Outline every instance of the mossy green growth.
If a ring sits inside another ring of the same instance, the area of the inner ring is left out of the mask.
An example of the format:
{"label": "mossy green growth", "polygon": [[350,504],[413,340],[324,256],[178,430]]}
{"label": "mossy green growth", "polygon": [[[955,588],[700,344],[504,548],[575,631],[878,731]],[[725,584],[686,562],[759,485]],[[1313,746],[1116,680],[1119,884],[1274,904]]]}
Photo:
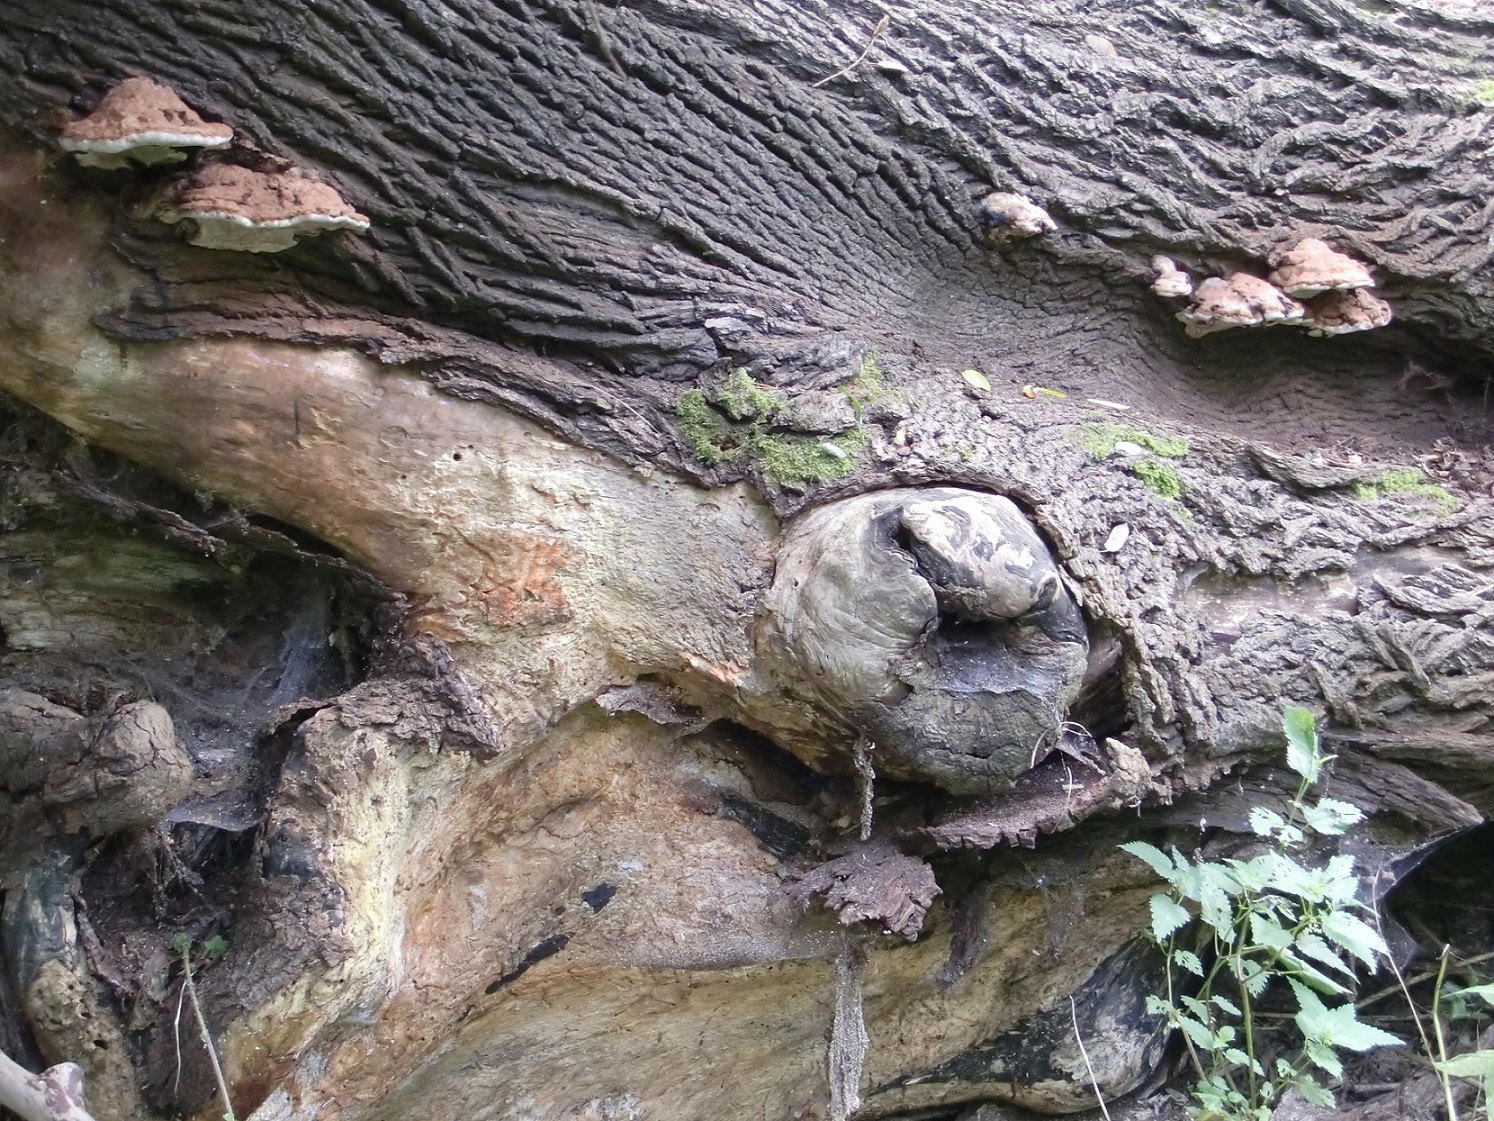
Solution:
{"label": "mossy green growth", "polygon": [[762,466],[765,475],[777,485],[835,481],[848,475],[854,467],[856,455],[868,444],[869,434],[863,426],[858,427],[830,439],[791,433],[762,434],[754,444],[751,454]]}
{"label": "mossy green growth", "polygon": [[772,408],[759,407],[737,420],[725,414],[729,404],[720,393],[721,407],[717,409],[703,391],[695,387],[682,394],[675,404],[675,416],[682,435],[698,459],[709,467],[749,460],[759,463],[767,479],[777,485],[835,481],[848,475],[854,469],[856,456],[869,442],[869,433],[862,425],[832,438],[791,432],[770,431],[769,423],[783,405],[778,393],[760,388],[743,374],[750,386],[736,386],[738,404],[750,394],[770,395]]}
{"label": "mossy green growth", "polygon": [[1144,431],[1113,424],[1100,424],[1089,423],[1081,425],[1074,438],[1076,443],[1098,461],[1112,454],[1118,443],[1127,442],[1135,444],[1158,456],[1177,459],[1185,457],[1189,451],[1189,443],[1186,438],[1152,434]]}
{"label": "mossy green growth", "polygon": [[737,461],[746,453],[748,445],[743,439],[741,427],[732,423],[710,405],[704,393],[699,388],[692,388],[681,395],[675,406],[675,415],[682,434],[698,459],[709,467]]}
{"label": "mossy green growth", "polygon": [[857,374],[853,379],[838,387],[850,403],[854,414],[859,422],[867,405],[886,399],[902,399],[901,391],[886,387],[877,354],[869,350],[863,357]]}
{"label": "mossy green growth", "polygon": [[1166,499],[1179,499],[1184,491],[1184,485],[1176,470],[1168,463],[1155,459],[1144,459],[1131,464],[1129,470],[1153,492]]}
{"label": "mossy green growth", "polygon": [[1485,106],[1494,106],[1494,79],[1480,79],[1474,83],[1471,95],[1474,102]]}
{"label": "mossy green growth", "polygon": [[743,368],[738,368],[723,382],[715,394],[715,399],[722,411],[733,420],[767,419],[777,414],[783,406],[783,397],[778,391],[760,386]]}
{"label": "mossy green growth", "polygon": [[1454,509],[1458,504],[1457,499],[1445,488],[1439,485],[1426,483],[1421,471],[1415,467],[1386,471],[1373,483],[1354,484],[1350,489],[1351,496],[1360,501],[1368,502],[1395,495],[1405,495],[1430,501],[1445,509]]}

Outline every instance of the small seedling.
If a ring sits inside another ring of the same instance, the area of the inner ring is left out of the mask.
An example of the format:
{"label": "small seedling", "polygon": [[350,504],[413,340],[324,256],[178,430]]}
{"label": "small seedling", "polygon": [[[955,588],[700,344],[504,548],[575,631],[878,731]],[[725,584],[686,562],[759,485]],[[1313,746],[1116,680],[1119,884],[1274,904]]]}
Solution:
{"label": "small seedling", "polygon": [[[1271,846],[1253,858],[1192,862],[1175,848],[1167,852],[1141,841],[1120,846],[1149,865],[1172,889],[1150,898],[1151,932],[1167,957],[1167,998],[1149,997],[1148,1009],[1181,1033],[1197,1077],[1190,1114],[1200,1121],[1265,1121],[1286,1089],[1295,1089],[1308,1103],[1332,1108],[1333,1096],[1317,1079],[1313,1068],[1337,1079],[1342,1073],[1341,1051],[1361,1051],[1402,1042],[1387,1032],[1358,1020],[1352,999],[1331,1005],[1326,1001],[1350,996],[1357,962],[1373,969],[1388,951],[1380,935],[1357,914],[1368,909],[1358,898],[1360,883],[1348,854],[1335,855],[1322,867],[1308,867],[1291,854],[1304,846],[1308,833],[1339,836],[1364,817],[1358,807],[1329,798],[1306,801],[1332,757],[1322,753],[1311,712],[1288,706],[1283,715],[1288,765],[1300,778],[1288,818],[1265,806],[1253,806],[1248,817],[1253,832]],[[1294,1022],[1302,1040],[1296,1054],[1267,1055],[1262,1049],[1255,1007],[1273,982],[1289,987],[1297,1007]],[[1180,973],[1196,978],[1193,995],[1183,995],[1177,984]],[[1197,939],[1186,937],[1196,918]]]}

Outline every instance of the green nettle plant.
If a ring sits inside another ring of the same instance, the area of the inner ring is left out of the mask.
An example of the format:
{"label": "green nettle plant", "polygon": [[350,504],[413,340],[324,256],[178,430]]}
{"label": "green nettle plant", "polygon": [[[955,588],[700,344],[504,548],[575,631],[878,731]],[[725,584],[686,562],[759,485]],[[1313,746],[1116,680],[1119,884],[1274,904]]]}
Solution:
{"label": "green nettle plant", "polygon": [[[1181,1032],[1197,1076],[1190,1115],[1201,1120],[1264,1121],[1287,1088],[1295,1088],[1307,1102],[1332,1108],[1334,1099],[1314,1074],[1342,1075],[1341,1050],[1358,1052],[1402,1042],[1387,1032],[1358,1020],[1352,998],[1356,961],[1373,970],[1388,950],[1378,932],[1359,916],[1369,908],[1357,898],[1360,884],[1350,855],[1333,855],[1323,867],[1309,867],[1292,855],[1305,847],[1308,834],[1339,836],[1364,817],[1356,806],[1330,798],[1306,799],[1332,757],[1322,754],[1311,712],[1290,706],[1283,714],[1288,766],[1301,778],[1287,818],[1262,805],[1251,808],[1250,828],[1269,847],[1251,858],[1192,862],[1174,847],[1167,852],[1141,841],[1120,846],[1149,865],[1171,888],[1150,898],[1151,933],[1167,956],[1167,997],[1149,997],[1148,1008]],[[1266,1054],[1255,1008],[1268,987],[1283,982],[1295,997],[1300,1046]],[[1197,980],[1180,985],[1184,973]]]}

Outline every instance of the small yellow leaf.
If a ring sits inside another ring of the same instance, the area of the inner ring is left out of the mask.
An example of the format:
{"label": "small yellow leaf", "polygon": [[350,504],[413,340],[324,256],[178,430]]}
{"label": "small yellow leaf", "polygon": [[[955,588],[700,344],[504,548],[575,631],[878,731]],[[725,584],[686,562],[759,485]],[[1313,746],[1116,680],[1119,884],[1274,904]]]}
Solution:
{"label": "small yellow leaf", "polygon": [[978,369],[968,368],[962,371],[962,377],[967,384],[981,392],[990,392],[991,384],[986,376]]}

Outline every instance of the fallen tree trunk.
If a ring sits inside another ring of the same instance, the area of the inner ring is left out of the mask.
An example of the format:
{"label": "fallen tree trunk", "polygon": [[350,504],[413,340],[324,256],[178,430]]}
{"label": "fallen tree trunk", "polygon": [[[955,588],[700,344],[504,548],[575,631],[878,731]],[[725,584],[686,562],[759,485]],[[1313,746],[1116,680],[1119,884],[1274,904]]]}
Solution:
{"label": "fallen tree trunk", "polygon": [[[1114,846],[1146,832],[1225,847],[1255,804],[1277,804],[1282,705],[1308,705],[1340,759],[1334,789],[1372,817],[1356,843],[1370,873],[1482,819],[1489,781],[1494,541],[1480,363],[1488,352],[1482,16],[1445,5],[1367,11],[1334,3],[1093,11],[922,4],[845,74],[876,22],[828,5],[816,14],[659,5],[174,6],[18,4],[1,15],[0,386],[10,395],[0,572],[5,1051],[30,1060],[81,1065],[95,1116],[221,1113],[207,1053],[177,1021],[183,934],[238,1115],[258,1117],[904,1117],[992,1098],[1061,1113],[1093,1103],[1081,1039],[1107,1096],[1143,1083],[1163,1059],[1163,1031],[1143,1010],[1161,964],[1145,943],[1147,872]],[[1270,272],[1270,254],[1311,235],[1370,262],[1397,321],[1363,336],[1313,338],[1290,326],[1186,337],[1148,262],[1166,252],[1195,273]],[[205,217],[172,226],[205,166],[333,187],[371,226],[260,254],[200,246]],[[236,140],[173,166],[85,167],[57,150],[64,126],[131,74],[163,81]],[[1027,193],[1051,215],[1022,239],[980,202],[994,189]]]}

